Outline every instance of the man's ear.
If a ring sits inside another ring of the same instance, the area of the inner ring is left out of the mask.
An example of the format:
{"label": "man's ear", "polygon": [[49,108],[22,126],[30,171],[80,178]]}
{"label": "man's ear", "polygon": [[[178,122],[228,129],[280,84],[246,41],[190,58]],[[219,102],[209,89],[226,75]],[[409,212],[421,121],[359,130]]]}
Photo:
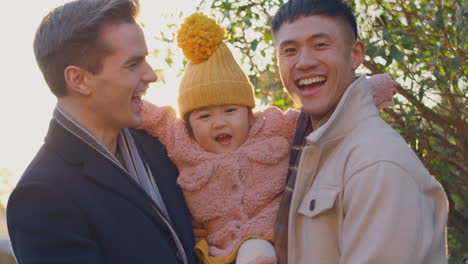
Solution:
{"label": "man's ear", "polygon": [[356,70],[363,62],[364,57],[365,53],[365,46],[363,42],[357,39],[352,48],[352,54],[353,66],[353,70]]}
{"label": "man's ear", "polygon": [[64,71],[64,75],[65,81],[68,87],[73,91],[81,95],[83,95],[87,96],[91,94],[91,90],[89,86],[88,87],[89,78],[91,77],[91,73],[81,68],[76,66],[71,65],[67,67],[66,67]]}

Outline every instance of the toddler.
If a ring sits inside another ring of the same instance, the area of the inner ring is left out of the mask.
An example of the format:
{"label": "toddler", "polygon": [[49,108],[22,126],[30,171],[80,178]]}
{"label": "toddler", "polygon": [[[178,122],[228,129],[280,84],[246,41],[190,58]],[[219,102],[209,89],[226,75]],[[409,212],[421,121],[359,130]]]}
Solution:
{"label": "toddler", "polygon": [[[298,111],[290,110],[285,113],[276,108],[271,107],[261,112],[252,113],[255,104],[252,86],[247,77],[233,57],[223,40],[227,38],[225,31],[212,19],[198,13],[187,18],[177,33],[178,44],[189,61],[180,85],[178,103],[181,119],[176,118],[175,110],[168,106],[158,107],[144,101],[145,121],[142,128],[159,139],[166,146],[169,156],[179,169],[180,175],[177,181],[183,191],[188,206],[192,214],[197,244],[195,250],[200,259],[206,263],[276,263],[276,258],[272,244],[273,226],[286,180],[290,147],[294,135]],[[388,75],[380,75],[372,78],[371,89],[376,91],[376,105],[388,105],[392,100],[394,83]]]}

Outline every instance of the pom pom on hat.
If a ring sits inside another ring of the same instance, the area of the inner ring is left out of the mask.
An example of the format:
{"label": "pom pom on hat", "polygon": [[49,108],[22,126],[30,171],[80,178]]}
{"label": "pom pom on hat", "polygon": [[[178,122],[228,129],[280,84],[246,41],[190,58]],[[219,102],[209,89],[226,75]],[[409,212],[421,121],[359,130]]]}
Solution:
{"label": "pom pom on hat", "polygon": [[178,99],[179,113],[184,116],[194,110],[205,107],[219,105],[239,105],[251,108],[255,107],[254,95],[251,83],[248,78],[234,58],[227,45],[222,41],[228,38],[225,30],[214,20],[201,13],[196,13],[186,18],[177,33],[178,46],[182,48],[185,57],[189,60],[181,81],[179,88],[179,95]]}
{"label": "pom pom on hat", "polygon": [[224,28],[217,24],[215,20],[200,13],[196,13],[186,18],[177,33],[177,37],[178,47],[182,48],[184,56],[193,63],[200,63],[207,60],[213,53],[217,49],[219,44],[224,40],[229,38]]}

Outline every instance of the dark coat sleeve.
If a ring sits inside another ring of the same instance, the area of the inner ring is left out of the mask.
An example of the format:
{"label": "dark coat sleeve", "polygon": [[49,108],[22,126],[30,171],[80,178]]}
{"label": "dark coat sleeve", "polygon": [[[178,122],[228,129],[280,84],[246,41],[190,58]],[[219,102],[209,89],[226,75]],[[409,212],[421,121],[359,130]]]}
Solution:
{"label": "dark coat sleeve", "polygon": [[59,194],[58,191],[44,184],[36,183],[29,183],[16,188],[10,197],[7,209],[7,218],[9,233],[17,259],[20,264],[46,264],[62,263],[72,264],[85,263],[89,264],[105,262],[95,241],[91,239],[92,233],[85,220],[85,216],[75,204],[67,199],[65,194]]}

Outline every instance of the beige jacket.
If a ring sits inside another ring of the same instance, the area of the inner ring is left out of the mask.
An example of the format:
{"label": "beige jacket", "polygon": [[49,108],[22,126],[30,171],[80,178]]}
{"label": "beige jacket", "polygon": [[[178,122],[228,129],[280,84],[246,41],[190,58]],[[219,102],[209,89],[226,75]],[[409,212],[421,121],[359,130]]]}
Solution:
{"label": "beige jacket", "polygon": [[368,90],[368,82],[364,76],[351,83],[329,121],[309,135],[300,160],[289,217],[289,229],[288,264],[310,263],[317,264],[364,264],[368,263],[387,264],[446,263],[446,225],[448,210],[447,198],[441,185],[429,174],[413,151],[408,146],[399,134],[381,119]]}

